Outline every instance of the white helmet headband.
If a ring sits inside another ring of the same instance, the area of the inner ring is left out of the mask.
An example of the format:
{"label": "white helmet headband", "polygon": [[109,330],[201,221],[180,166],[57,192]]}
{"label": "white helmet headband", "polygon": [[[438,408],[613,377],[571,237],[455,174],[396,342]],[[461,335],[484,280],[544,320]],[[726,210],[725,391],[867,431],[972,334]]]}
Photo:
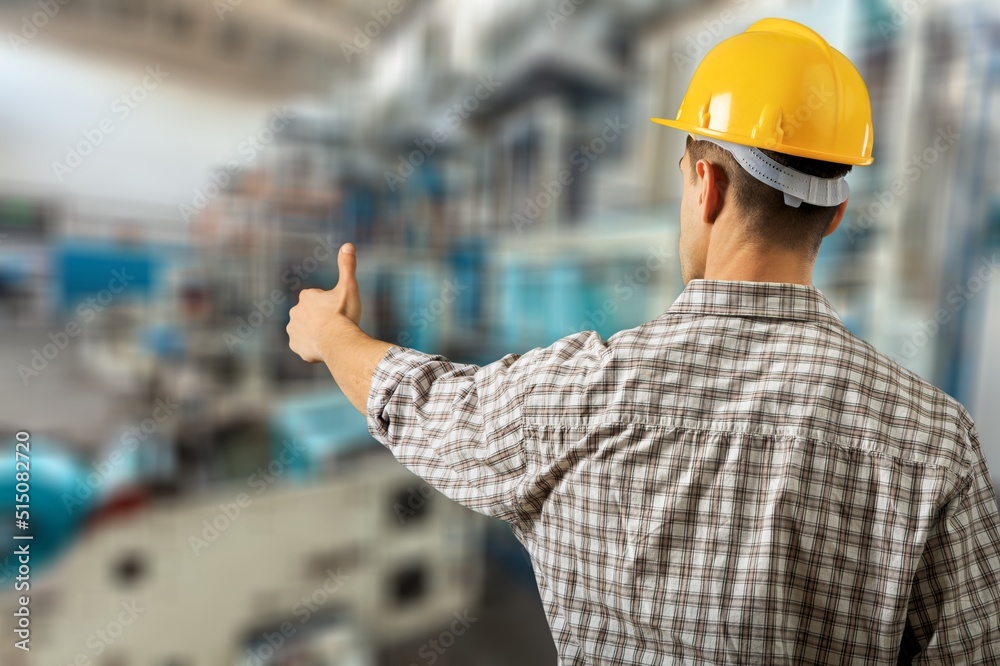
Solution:
{"label": "white helmet headband", "polygon": [[822,178],[803,173],[780,164],[755,148],[703,136],[698,136],[694,139],[709,141],[729,151],[740,165],[751,175],[760,181],[783,192],[785,204],[797,208],[804,202],[819,206],[829,207],[838,205],[849,198],[849,187],[844,177],[830,178]]}

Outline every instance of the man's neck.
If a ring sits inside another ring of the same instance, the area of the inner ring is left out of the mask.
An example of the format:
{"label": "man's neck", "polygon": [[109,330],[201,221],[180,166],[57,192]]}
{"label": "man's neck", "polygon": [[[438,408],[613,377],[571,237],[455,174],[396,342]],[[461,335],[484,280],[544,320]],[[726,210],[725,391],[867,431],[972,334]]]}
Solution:
{"label": "man's neck", "polygon": [[724,256],[708,256],[704,279],[767,282],[794,283],[812,286],[812,276],[813,266],[811,262],[805,262],[801,256],[782,252],[778,252],[765,256],[756,253],[743,252]]}

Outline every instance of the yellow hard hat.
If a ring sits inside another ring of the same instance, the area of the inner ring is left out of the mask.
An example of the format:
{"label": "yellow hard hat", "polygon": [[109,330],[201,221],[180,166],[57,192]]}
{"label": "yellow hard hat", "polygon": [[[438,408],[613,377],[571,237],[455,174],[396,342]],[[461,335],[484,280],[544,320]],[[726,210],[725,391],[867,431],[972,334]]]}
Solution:
{"label": "yellow hard hat", "polygon": [[702,136],[740,145],[837,163],[863,166],[872,163],[873,134],[870,101],[865,83],[850,61],[815,32],[802,24],[786,19],[768,18],[756,22],[743,33],[724,40],[709,51],[696,69],[675,119],[650,118],[655,122]]}

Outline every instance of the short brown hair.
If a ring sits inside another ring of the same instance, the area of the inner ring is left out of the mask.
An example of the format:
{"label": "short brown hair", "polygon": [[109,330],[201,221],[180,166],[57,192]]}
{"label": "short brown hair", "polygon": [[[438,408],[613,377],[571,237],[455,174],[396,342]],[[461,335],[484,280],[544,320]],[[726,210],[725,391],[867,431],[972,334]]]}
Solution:
{"label": "short brown hair", "polygon": [[[761,182],[745,171],[728,151],[712,142],[693,139],[689,134],[687,141],[690,177],[693,182],[696,176],[695,165],[699,159],[707,159],[720,167],[726,175],[733,202],[738,209],[745,214],[749,239],[763,249],[776,246],[801,251],[815,258],[827,228],[834,217],[836,207],[826,207],[803,203],[797,209],[784,204],[784,193]],[[764,154],[781,164],[804,173],[822,178],[832,178],[844,176],[851,171],[852,166],[807,158],[761,149]]]}

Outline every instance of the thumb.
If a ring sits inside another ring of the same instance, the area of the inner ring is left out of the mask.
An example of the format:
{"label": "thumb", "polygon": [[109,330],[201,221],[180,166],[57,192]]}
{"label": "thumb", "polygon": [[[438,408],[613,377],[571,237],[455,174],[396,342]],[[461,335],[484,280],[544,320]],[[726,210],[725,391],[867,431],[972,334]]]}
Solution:
{"label": "thumb", "polygon": [[357,260],[354,247],[352,243],[345,243],[340,249],[338,257],[339,281],[347,285],[356,285],[356,270]]}

